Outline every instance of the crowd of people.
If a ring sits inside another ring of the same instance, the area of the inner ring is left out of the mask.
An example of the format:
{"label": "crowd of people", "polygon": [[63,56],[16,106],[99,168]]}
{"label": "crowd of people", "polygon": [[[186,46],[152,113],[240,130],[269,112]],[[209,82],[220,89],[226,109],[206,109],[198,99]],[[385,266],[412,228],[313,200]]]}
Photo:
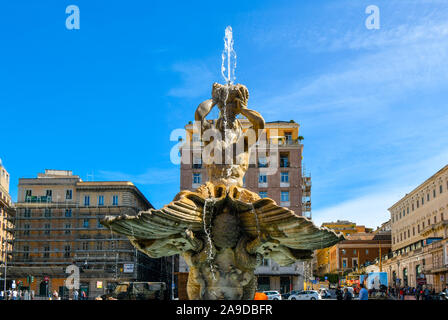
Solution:
{"label": "crowd of people", "polygon": [[[35,294],[34,290],[28,291],[30,290],[18,290],[14,289],[12,290],[0,291],[0,300],[35,300]],[[88,298],[85,291],[81,291],[81,295],[75,288],[72,293],[70,298],[74,300],[87,300]],[[51,293],[51,291],[45,299],[52,300],[62,300],[59,294],[56,290]]]}
{"label": "crowd of people", "polygon": [[446,298],[448,295],[448,288],[446,287],[440,292],[436,292],[434,288],[430,289],[428,286],[408,287],[387,287],[383,286],[379,289],[374,289],[367,290],[362,283],[359,287],[353,288],[346,287],[342,289],[339,285],[336,290],[336,296],[337,300],[352,300],[357,297],[361,300],[367,300],[371,297],[376,297],[381,296],[385,298],[389,298],[399,300],[439,300],[441,295]]}
{"label": "crowd of people", "polygon": [[407,286],[405,287],[389,287],[388,290],[389,294],[399,300],[405,300],[406,296],[415,298],[415,300],[432,300],[436,298],[439,294],[443,294],[448,297],[448,289],[446,286],[441,292],[437,292],[433,287],[432,289],[427,286],[423,286],[411,287]]}
{"label": "crowd of people", "polygon": [[16,289],[12,290],[0,291],[0,300],[33,300],[35,296],[35,294],[34,290],[28,291],[30,290],[14,290]]}

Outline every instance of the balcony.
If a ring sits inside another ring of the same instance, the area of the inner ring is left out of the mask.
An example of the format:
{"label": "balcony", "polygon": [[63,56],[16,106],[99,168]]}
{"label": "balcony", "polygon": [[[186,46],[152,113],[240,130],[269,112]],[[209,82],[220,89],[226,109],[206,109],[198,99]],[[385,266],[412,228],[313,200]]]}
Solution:
{"label": "balcony", "polygon": [[52,201],[52,197],[48,196],[26,196],[25,198],[25,202],[30,203],[51,203]]}

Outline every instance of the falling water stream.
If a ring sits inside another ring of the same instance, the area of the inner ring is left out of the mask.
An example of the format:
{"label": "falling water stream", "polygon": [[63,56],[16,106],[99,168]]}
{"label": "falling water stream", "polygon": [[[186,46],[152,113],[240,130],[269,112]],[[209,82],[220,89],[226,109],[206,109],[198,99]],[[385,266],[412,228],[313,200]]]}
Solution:
{"label": "falling water stream", "polygon": [[211,236],[212,218],[214,208],[215,200],[214,198],[207,198],[206,200],[205,198],[205,203],[203,211],[203,226],[207,241],[208,247],[208,260],[210,265],[210,269],[213,279],[216,280],[215,273],[215,268],[213,263],[214,257],[212,240]]}
{"label": "falling water stream", "polygon": [[252,212],[255,218],[257,231],[259,241],[260,239],[261,241],[261,234],[260,229],[259,218],[257,213],[253,205],[253,203],[250,203],[251,208],[251,212]]}

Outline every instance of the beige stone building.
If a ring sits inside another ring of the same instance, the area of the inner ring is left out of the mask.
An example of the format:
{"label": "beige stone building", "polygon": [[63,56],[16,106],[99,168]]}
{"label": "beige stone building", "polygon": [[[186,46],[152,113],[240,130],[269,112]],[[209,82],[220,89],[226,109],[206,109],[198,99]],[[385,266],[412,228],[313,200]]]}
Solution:
{"label": "beige stone building", "polygon": [[439,291],[447,284],[448,264],[447,240],[448,236],[448,165],[447,165],[406,195],[389,209],[391,216],[392,244],[392,254],[386,257],[385,268],[389,275],[389,282],[414,287],[425,283],[429,286]]}
{"label": "beige stone building", "polygon": [[[150,259],[135,249],[126,237],[113,234],[99,223],[107,215],[135,214],[153,207],[133,183],[125,181],[112,181],[102,182],[84,181],[70,171],[46,170],[44,174],[40,173],[37,178],[23,178],[19,179],[15,236],[11,274],[16,280],[22,282],[22,287],[34,290],[36,294],[42,296],[55,290],[62,295],[68,295],[63,282],[68,275],[64,272],[68,265],[75,265],[81,268],[80,279],[81,291],[85,291],[91,299],[109,290],[119,281],[145,280],[150,281],[169,281],[171,267],[165,259]],[[34,281],[30,282],[27,276],[34,276]]]}
{"label": "beige stone building", "polygon": [[[4,265],[6,262],[12,251],[13,237],[13,222],[15,213],[13,204],[9,193],[10,177],[8,172],[3,165],[3,164],[0,158],[0,265]],[[0,268],[0,273],[3,280],[4,274],[4,268]]]}

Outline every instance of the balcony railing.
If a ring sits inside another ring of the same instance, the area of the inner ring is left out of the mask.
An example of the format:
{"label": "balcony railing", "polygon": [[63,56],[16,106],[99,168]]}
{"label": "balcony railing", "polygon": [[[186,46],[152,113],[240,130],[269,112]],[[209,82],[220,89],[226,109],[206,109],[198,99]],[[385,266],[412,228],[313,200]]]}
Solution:
{"label": "balcony railing", "polygon": [[50,196],[26,196],[25,198],[25,202],[32,203],[48,203],[52,202],[52,197]]}

